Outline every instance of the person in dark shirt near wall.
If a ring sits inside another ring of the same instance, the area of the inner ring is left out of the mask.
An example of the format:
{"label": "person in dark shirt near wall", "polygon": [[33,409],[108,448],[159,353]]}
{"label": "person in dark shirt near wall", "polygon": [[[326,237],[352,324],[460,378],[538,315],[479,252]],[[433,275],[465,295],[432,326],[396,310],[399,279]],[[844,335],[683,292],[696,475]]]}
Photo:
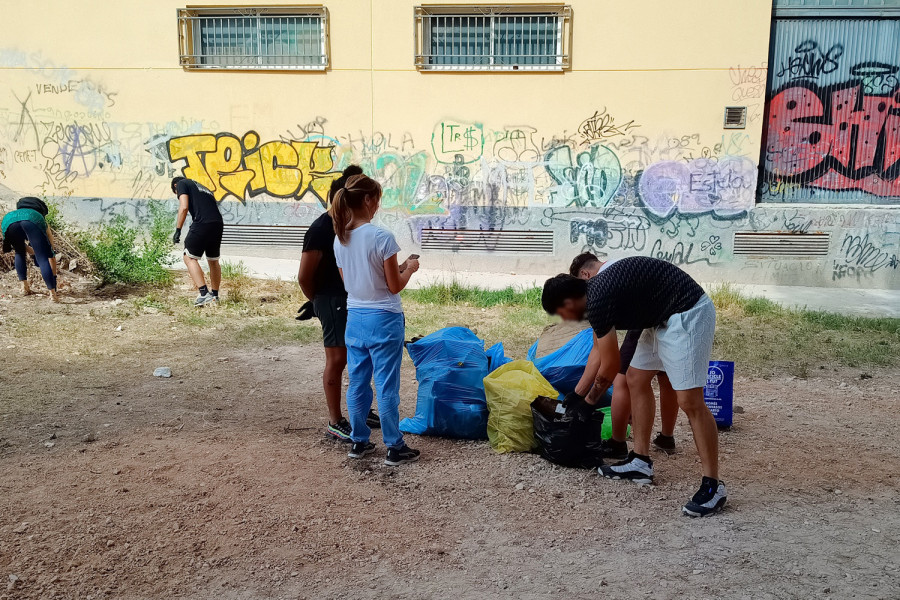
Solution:
{"label": "person in dark shirt near wall", "polygon": [[585,397],[574,392],[565,397],[566,412],[582,419],[587,419],[618,373],[621,361],[616,330],[645,330],[639,341],[626,376],[631,394],[634,448],[624,462],[599,467],[600,474],[610,479],[629,479],[641,484],[653,483],[653,462],[649,456],[650,439],[655,413],[655,399],[650,381],[661,370],[665,371],[676,393],[679,406],[688,416],[702,464],[703,479],[699,490],[683,507],[683,512],[691,517],[706,516],[721,510],[727,499],[726,485],[718,479],[718,433],[715,421],[704,401],[703,394],[714,337],[716,316],[714,305],[702,288],[684,271],[662,260],[646,257],[630,257],[618,260],[587,281],[563,273],[546,281],[542,295],[542,307],[550,314],[556,314],[566,320],[580,321],[585,316],[599,339],[600,366],[595,383]]}
{"label": "person in dark shirt near wall", "polygon": [[[191,278],[200,293],[193,304],[197,307],[217,302],[221,280],[220,253],[224,224],[217,201],[210,190],[193,180],[182,177],[175,177],[172,181],[172,189],[179,201],[179,206],[173,243],[178,244],[181,238],[181,231],[189,212],[192,220],[190,228],[185,240],[184,260]],[[198,261],[205,255],[209,266],[210,288],[207,287],[203,271]]]}
{"label": "person in dark shirt near wall", "polygon": [[[332,437],[344,442],[350,443],[351,426],[341,411],[341,398],[343,374],[347,364],[347,356],[344,338],[347,320],[347,293],[335,260],[334,247],[335,232],[332,218],[327,210],[311,224],[305,235],[298,276],[298,281],[304,294],[309,300],[300,310],[300,321],[316,315],[322,326],[325,351],[325,367],[323,373],[323,386],[329,417],[326,433]],[[364,174],[360,167],[351,164],[332,184],[329,194],[329,202],[337,190],[341,189],[350,176]],[[366,420],[369,427],[380,427],[380,419],[373,409]]]}
{"label": "person in dark shirt near wall", "polygon": [[[619,372],[614,381],[611,407],[612,437],[604,443],[604,457],[615,458],[626,458],[628,452],[626,440],[627,427],[631,414],[631,403],[626,374],[641,335],[641,330],[629,330],[620,348],[621,363]],[[660,393],[661,430],[652,441],[652,445],[667,454],[673,453],[676,447],[674,433],[679,409],[675,392],[664,371],[660,370],[657,377]],[[591,279],[602,270],[611,266],[616,260],[602,261],[594,254],[587,252],[579,255],[574,259],[570,267],[570,275],[585,280]],[[595,379],[600,362],[599,357],[599,340],[595,334],[593,347],[587,362],[585,373],[576,390],[583,389],[589,390]]]}

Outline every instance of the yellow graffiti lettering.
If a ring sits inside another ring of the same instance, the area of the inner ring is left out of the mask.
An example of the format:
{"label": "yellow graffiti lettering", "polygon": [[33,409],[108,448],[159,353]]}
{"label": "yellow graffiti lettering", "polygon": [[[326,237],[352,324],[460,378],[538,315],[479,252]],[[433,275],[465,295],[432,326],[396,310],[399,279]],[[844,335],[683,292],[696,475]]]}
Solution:
{"label": "yellow graffiti lettering", "polygon": [[189,135],[171,139],[168,143],[169,157],[172,162],[185,161],[181,174],[207,186],[219,201],[230,195],[242,201],[248,196],[264,193],[277,197],[301,199],[307,191],[311,191],[324,206],[331,183],[341,174],[334,171],[334,146],[319,146],[317,142],[284,141],[272,141],[260,145],[260,136],[254,131],[248,131],[241,138],[231,133]]}
{"label": "yellow graffiti lettering", "polygon": [[[208,175],[213,181],[216,187],[210,187],[217,201],[221,201],[231,190],[220,184],[222,176],[230,174],[238,170],[242,163],[242,150],[241,142],[235,137],[231,135],[223,135],[218,138],[215,152],[209,153],[205,156],[205,167]],[[243,199],[243,188],[240,194],[235,194]]]}
{"label": "yellow graffiti lettering", "polygon": [[265,144],[260,147],[259,151],[263,174],[266,182],[267,191],[271,194],[277,196],[291,196],[298,190],[303,174],[296,168],[298,158],[296,150],[290,145],[279,141],[273,141]]}
{"label": "yellow graffiti lettering", "polygon": [[341,174],[330,172],[334,169],[333,154],[330,148],[317,146],[313,151],[312,156],[312,162],[309,173],[313,192],[320,198],[326,198],[329,190],[334,179],[338,178]]}
{"label": "yellow graffiti lettering", "polygon": [[254,176],[254,172],[243,170],[234,173],[222,175],[219,179],[222,189],[215,192],[216,199],[220,200],[229,193],[240,199],[244,198],[246,189],[251,180]]}
{"label": "yellow graffiti lettering", "polygon": [[169,157],[171,162],[186,160],[187,164],[182,171],[184,177],[190,178],[213,191],[217,187],[208,175],[201,155],[216,150],[216,138],[212,135],[198,134],[169,139],[168,146]]}

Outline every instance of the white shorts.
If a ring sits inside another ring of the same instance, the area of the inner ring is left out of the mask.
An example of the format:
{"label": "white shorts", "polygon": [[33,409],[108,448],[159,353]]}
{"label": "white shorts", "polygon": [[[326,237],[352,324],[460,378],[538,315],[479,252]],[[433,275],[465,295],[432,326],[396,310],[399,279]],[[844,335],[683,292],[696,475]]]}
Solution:
{"label": "white shorts", "polygon": [[672,315],[663,326],[644,330],[640,338],[630,366],[642,370],[665,372],[675,390],[685,390],[705,387],[714,337],[716,318],[715,308],[709,297],[704,294],[693,307],[686,311]]}

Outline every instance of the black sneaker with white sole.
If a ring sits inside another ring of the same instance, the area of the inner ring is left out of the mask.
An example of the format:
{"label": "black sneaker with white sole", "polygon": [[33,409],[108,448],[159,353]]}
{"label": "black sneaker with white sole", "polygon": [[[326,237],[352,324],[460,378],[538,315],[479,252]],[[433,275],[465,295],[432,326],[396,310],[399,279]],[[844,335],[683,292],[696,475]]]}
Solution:
{"label": "black sneaker with white sole", "polygon": [[643,457],[636,455],[633,451],[628,454],[628,459],[613,465],[604,465],[598,468],[598,472],[603,476],[612,479],[623,479],[630,480],[642,485],[648,485],[652,483],[654,477],[653,466],[653,461],[647,457]]}
{"label": "black sneaker with white sole", "polygon": [[350,452],[348,454],[348,458],[361,459],[375,451],[375,445],[370,442],[353,442]]}
{"label": "black sneaker with white sole", "polygon": [[727,499],[727,491],[723,482],[709,477],[704,476],[700,488],[695,494],[692,499],[683,506],[683,513],[691,517],[702,517],[710,515],[720,511],[726,503]]}
{"label": "black sneaker with white sole", "polygon": [[381,429],[381,423],[380,418],[378,414],[374,409],[370,409],[368,413],[366,418],[366,422],[367,426],[371,429]]}
{"label": "black sneaker with white sole", "polygon": [[653,446],[667,454],[671,454],[675,452],[676,448],[675,440],[674,436],[667,436],[660,432],[659,432],[652,442]]}
{"label": "black sneaker with white sole", "polygon": [[397,466],[418,461],[420,456],[420,451],[409,448],[405,443],[401,448],[388,448],[385,464],[389,466]]}

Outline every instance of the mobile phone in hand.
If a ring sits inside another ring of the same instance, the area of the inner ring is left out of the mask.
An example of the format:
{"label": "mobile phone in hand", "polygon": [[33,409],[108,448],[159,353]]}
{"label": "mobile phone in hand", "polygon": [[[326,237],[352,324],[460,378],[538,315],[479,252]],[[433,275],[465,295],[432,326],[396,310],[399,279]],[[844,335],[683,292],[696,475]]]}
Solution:
{"label": "mobile phone in hand", "polygon": [[409,259],[418,260],[420,257],[420,255],[416,254],[412,254],[407,258]]}

